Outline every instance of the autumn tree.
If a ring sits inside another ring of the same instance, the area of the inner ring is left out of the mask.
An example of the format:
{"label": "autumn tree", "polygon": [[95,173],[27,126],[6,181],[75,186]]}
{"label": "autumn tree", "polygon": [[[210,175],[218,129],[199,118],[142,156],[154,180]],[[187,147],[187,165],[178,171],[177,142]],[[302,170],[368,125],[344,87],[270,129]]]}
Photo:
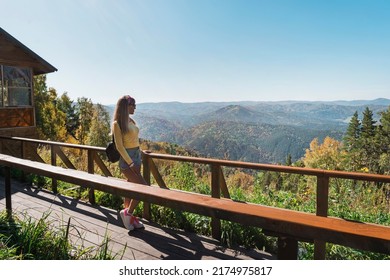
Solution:
{"label": "autumn tree", "polygon": [[79,126],[76,132],[76,139],[78,140],[79,144],[83,145],[86,144],[87,139],[92,122],[93,112],[94,112],[92,100],[84,97],[82,97],[77,99],[76,110],[76,112],[79,117]]}
{"label": "autumn tree", "polygon": [[44,75],[34,76],[34,104],[36,112],[36,119],[37,131],[40,138],[45,140],[62,141],[66,140],[66,132],[65,128],[66,118],[65,114],[57,107],[57,91],[53,88],[47,89],[46,80],[46,76]]}
{"label": "autumn tree", "polygon": [[102,147],[106,146],[110,139],[110,118],[109,114],[105,108],[100,104],[95,104],[94,109],[93,116],[90,129],[87,138],[86,144],[94,146],[98,146]]}
{"label": "autumn tree", "polygon": [[310,149],[307,149],[304,157],[303,161],[306,167],[315,168],[325,169],[330,170],[342,170],[342,163],[341,142],[338,141],[328,136],[324,140],[322,144],[319,143],[318,138],[313,139],[310,145]]}

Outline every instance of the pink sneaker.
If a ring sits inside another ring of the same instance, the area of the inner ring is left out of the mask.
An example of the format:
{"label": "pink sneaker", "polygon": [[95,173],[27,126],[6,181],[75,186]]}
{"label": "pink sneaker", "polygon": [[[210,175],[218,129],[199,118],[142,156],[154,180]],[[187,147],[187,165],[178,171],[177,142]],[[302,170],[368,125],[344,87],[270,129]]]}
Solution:
{"label": "pink sneaker", "polygon": [[123,223],[126,229],[130,231],[134,230],[134,226],[132,222],[133,215],[129,214],[128,213],[127,209],[124,209],[120,211],[120,215]]}
{"label": "pink sneaker", "polygon": [[142,222],[140,221],[139,220],[136,216],[131,215],[130,221],[132,224],[134,228],[139,229],[144,228],[144,226]]}
{"label": "pink sneaker", "polygon": [[128,213],[128,209],[124,209],[120,211],[120,215],[122,219],[124,225],[126,229],[127,229],[130,231],[134,230],[134,228],[139,229],[144,228],[144,226],[142,222],[135,216],[132,216],[134,215]]}

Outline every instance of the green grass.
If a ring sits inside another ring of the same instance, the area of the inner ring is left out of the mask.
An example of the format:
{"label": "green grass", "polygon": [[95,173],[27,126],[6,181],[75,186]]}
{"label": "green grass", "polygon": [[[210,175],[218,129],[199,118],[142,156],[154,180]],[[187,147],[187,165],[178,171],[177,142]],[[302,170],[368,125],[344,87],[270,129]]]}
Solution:
{"label": "green grass", "polygon": [[7,260],[70,260],[85,259],[106,260],[122,258],[117,254],[113,254],[109,249],[109,238],[106,236],[103,243],[96,248],[92,247],[75,246],[70,242],[69,237],[70,219],[62,225],[56,226],[48,219],[50,213],[45,213],[40,219],[35,220],[25,215],[20,217],[13,214],[10,218],[5,210],[0,213],[0,259]]}

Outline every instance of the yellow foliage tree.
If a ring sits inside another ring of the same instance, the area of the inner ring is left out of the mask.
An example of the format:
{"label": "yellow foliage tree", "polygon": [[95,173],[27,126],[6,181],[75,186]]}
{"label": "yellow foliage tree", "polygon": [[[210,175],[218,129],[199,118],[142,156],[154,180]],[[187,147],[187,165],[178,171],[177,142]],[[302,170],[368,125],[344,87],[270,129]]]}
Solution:
{"label": "yellow foliage tree", "polygon": [[319,143],[318,138],[313,139],[310,145],[310,149],[306,149],[306,152],[303,161],[306,167],[323,169],[330,170],[342,170],[342,148],[341,150],[342,143],[328,136],[324,140],[322,144]]}

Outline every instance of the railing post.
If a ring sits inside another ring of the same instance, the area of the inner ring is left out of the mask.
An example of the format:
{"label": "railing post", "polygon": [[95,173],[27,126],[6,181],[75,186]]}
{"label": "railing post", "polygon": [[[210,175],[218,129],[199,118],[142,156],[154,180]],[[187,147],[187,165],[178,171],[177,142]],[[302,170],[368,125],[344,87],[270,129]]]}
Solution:
{"label": "railing post", "polygon": [[[143,173],[143,177],[146,182],[150,187],[151,184],[151,178],[150,161],[152,160],[150,156],[145,152],[143,152],[142,155]],[[150,220],[151,218],[151,207],[150,203],[143,202],[143,218]]]}
{"label": "railing post", "polygon": [[[88,169],[88,173],[93,174],[94,174],[94,151],[93,151],[89,149],[88,148],[87,153]],[[89,202],[92,204],[96,204],[94,189],[93,188],[89,188]]]}
{"label": "railing post", "polygon": [[[329,177],[324,175],[322,176],[317,176],[317,180],[316,201],[316,215],[318,216],[327,217],[328,213],[328,207],[329,185]],[[314,240],[314,259],[325,259],[326,251],[326,242],[325,242],[321,240]]]}
{"label": "railing post", "polygon": [[6,166],[4,167],[5,173],[5,190],[6,206],[7,216],[8,214],[9,218],[12,213],[12,209],[11,192],[11,168]]}
{"label": "railing post", "polygon": [[[51,164],[52,166],[56,166],[57,157],[56,156],[55,147],[54,145],[50,145],[51,153]],[[57,180],[53,178],[52,179],[52,190],[54,194],[58,193],[57,186]]]}
{"label": "railing post", "polygon": [[[220,198],[220,165],[215,164],[211,164],[211,170],[212,174],[211,179],[211,196],[214,198]],[[215,217],[211,217],[211,223],[212,237],[216,239],[220,240],[221,236],[221,220]]]}
{"label": "railing post", "polygon": [[278,246],[278,250],[277,255],[279,260],[297,260],[298,254],[298,242],[296,239],[287,237],[278,237],[278,241],[277,242]]}
{"label": "railing post", "polygon": [[[23,141],[21,141],[21,158],[24,159],[26,158],[26,153],[25,142]],[[26,181],[26,175],[24,171],[21,171],[21,179],[23,182]]]}

